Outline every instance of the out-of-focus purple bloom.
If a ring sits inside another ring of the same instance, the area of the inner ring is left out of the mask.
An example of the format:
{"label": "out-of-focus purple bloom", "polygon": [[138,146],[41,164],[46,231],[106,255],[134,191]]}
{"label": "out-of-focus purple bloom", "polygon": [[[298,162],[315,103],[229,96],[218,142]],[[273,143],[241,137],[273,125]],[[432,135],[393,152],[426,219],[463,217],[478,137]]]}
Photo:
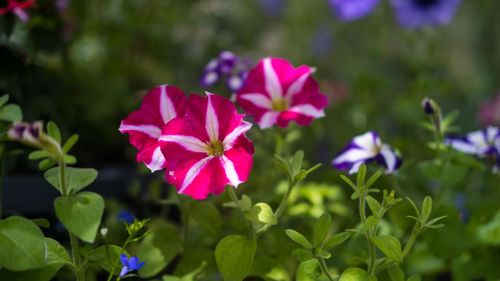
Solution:
{"label": "out-of-focus purple bloom", "polygon": [[42,141],[40,138],[43,128],[43,121],[35,121],[37,122],[29,123],[23,122],[15,123],[7,133],[10,138],[14,140],[22,142],[26,144],[38,147],[42,146]]}
{"label": "out-of-focus purple bloom", "polygon": [[118,213],[118,219],[126,223],[131,224],[134,222],[135,218],[133,214],[127,211],[123,210]]}
{"label": "out-of-focus purple bloom", "polygon": [[465,223],[468,221],[469,217],[470,216],[466,206],[466,198],[467,200],[465,193],[461,192],[459,193],[457,193],[455,197],[455,206],[457,209],[461,220]]}
{"label": "out-of-focus purple bloom", "polygon": [[146,263],[140,261],[138,257],[133,256],[129,258],[124,254],[120,254],[120,258],[122,265],[122,269],[119,275],[121,277],[125,276],[128,273],[135,270],[139,270]]}
{"label": "out-of-focus purple bloom", "polygon": [[404,27],[410,29],[414,29],[429,26],[445,25],[451,22],[458,7],[462,0],[391,0],[391,2],[396,14],[396,18],[399,24]]}
{"label": "out-of-focus purple bloom", "polygon": [[266,15],[271,16],[280,16],[282,13],[285,7],[285,0],[258,0],[258,3],[261,9]]}
{"label": "out-of-focus purple bloom", "polygon": [[352,21],[366,16],[371,13],[379,2],[379,0],[329,0],[329,4],[334,11],[338,18],[343,21]]}
{"label": "out-of-focus purple bloom", "polygon": [[495,99],[482,103],[479,108],[479,117],[482,123],[487,126],[488,125],[493,125],[500,126],[500,93],[498,93]]}
{"label": "out-of-focus purple bloom", "polygon": [[245,59],[238,57],[233,53],[229,51],[224,51],[219,54],[219,56],[209,61],[204,70],[200,80],[202,87],[209,87],[215,85],[220,80],[225,79],[225,83],[228,89],[233,92],[237,91],[242,87],[252,63]]}
{"label": "out-of-focus purple bloom", "polygon": [[383,143],[377,133],[373,131],[370,131],[366,133],[355,137],[349,145],[342,150],[332,162],[332,164],[336,169],[343,170],[348,170],[349,175],[350,174],[356,173],[361,165],[361,164],[375,161],[379,164],[385,167],[387,174],[393,173],[402,165],[402,160],[389,145]]}
{"label": "out-of-focus purple bloom", "polygon": [[333,46],[333,38],[331,29],[327,26],[320,26],[314,34],[312,39],[311,42],[310,48],[313,55],[320,57],[324,57],[330,54]]}
{"label": "out-of-focus purple bloom", "polygon": [[464,137],[459,137],[451,136],[447,138],[445,142],[449,145],[455,149],[464,153],[475,155],[479,157],[488,157],[493,160],[494,164],[493,167],[493,171],[496,172],[500,169],[500,130],[498,127],[490,126],[485,129],[476,131],[469,133]]}
{"label": "out-of-focus purple bloom", "polygon": [[55,0],[55,6],[59,12],[64,12],[69,6],[69,0]]}

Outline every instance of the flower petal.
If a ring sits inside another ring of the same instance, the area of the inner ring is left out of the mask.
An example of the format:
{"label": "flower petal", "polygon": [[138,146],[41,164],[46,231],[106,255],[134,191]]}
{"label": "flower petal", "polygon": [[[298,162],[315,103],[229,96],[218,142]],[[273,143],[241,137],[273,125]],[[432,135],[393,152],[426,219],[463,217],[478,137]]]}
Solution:
{"label": "flower petal", "polygon": [[162,135],[159,139],[160,142],[170,142],[175,143],[181,146],[185,149],[189,151],[201,153],[207,153],[207,144],[197,138],[192,136],[180,135]]}
{"label": "flower petal", "polygon": [[208,157],[203,158],[197,162],[192,165],[185,175],[183,182],[178,191],[181,195],[200,173],[200,172],[207,162],[213,158],[212,156],[208,156]]}
{"label": "flower petal", "polygon": [[265,109],[272,110],[272,101],[266,96],[262,94],[256,93],[250,93],[243,95],[239,98],[246,100],[250,102],[254,105],[261,108]]}
{"label": "flower petal", "polygon": [[234,143],[237,139],[238,138],[247,132],[252,126],[252,124],[248,122],[244,121],[243,121],[240,126],[236,127],[233,131],[227,134],[223,141],[223,143],[225,150],[228,150],[232,148]]}
{"label": "flower petal", "polygon": [[283,96],[283,90],[280,83],[279,79],[274,68],[273,67],[272,62],[272,58],[265,58],[263,61],[263,67],[265,80],[265,84],[267,92],[270,96],[272,100],[281,99]]}

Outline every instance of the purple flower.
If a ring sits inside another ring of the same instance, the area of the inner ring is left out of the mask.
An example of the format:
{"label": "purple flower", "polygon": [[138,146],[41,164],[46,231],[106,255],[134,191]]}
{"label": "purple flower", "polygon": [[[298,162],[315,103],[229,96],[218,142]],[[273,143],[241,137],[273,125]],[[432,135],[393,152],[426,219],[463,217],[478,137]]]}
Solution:
{"label": "purple flower", "polygon": [[139,270],[144,264],[144,262],[139,262],[139,258],[134,256],[133,256],[129,258],[124,254],[120,254],[120,258],[122,265],[122,269],[119,275],[120,278],[124,276],[128,273],[135,270]]}
{"label": "purple flower", "polygon": [[7,133],[10,138],[14,140],[38,147],[42,146],[42,141],[40,137],[42,133],[43,125],[43,121],[37,121],[32,123],[21,122],[15,123]]}
{"label": "purple flower", "polygon": [[200,80],[202,87],[209,87],[215,85],[220,80],[225,79],[225,83],[228,89],[233,92],[237,91],[242,87],[252,63],[247,60],[238,57],[233,53],[229,51],[224,51],[220,53],[218,57],[213,59],[206,65]]}
{"label": "purple flower", "polygon": [[118,213],[118,219],[126,223],[131,224],[134,222],[135,218],[133,214],[127,211],[123,210]]}
{"label": "purple flower", "polygon": [[379,0],[329,0],[329,4],[336,14],[339,19],[343,21],[352,21],[363,17],[371,13],[379,2]]}
{"label": "purple flower", "polygon": [[429,26],[445,25],[451,22],[458,6],[461,2],[461,0],[390,0],[395,11],[397,20],[401,26],[410,29],[414,29]]}
{"label": "purple flower", "polygon": [[271,16],[277,16],[281,15],[285,7],[285,1],[283,0],[259,0],[258,2],[261,9],[266,15]]}
{"label": "purple flower", "polygon": [[475,155],[479,157],[488,157],[492,159],[494,163],[493,166],[493,171],[496,172],[500,169],[500,130],[498,127],[490,126],[485,129],[476,131],[469,133],[464,137],[456,137],[452,136],[447,138],[445,142],[449,145],[455,149],[464,153]]}
{"label": "purple flower", "polygon": [[375,161],[379,164],[385,167],[387,174],[393,173],[402,165],[402,160],[389,145],[383,143],[377,133],[373,131],[370,131],[366,133],[355,137],[349,145],[341,152],[337,156],[332,162],[332,164],[336,169],[343,170],[348,170],[349,175],[350,174],[356,173],[361,165],[361,164]]}

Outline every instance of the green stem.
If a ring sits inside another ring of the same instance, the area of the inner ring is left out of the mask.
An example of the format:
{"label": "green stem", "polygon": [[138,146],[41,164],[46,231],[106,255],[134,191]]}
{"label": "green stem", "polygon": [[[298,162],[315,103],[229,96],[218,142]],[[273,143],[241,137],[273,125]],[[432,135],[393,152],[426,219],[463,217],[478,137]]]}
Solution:
{"label": "green stem", "polygon": [[3,145],[1,149],[0,162],[0,219],[2,218],[3,214],[3,185],[4,173],[5,153]]}
{"label": "green stem", "polygon": [[[112,267],[112,269],[107,279],[107,281],[111,281],[116,269],[116,266],[119,261],[119,258],[117,258],[113,264]],[[130,241],[132,237],[130,235],[124,243],[123,242],[122,249],[125,249],[130,242]],[[120,277],[118,275],[117,279],[118,281]]]}
{"label": "green stem", "polygon": [[[228,191],[229,195],[238,207],[241,212],[243,212],[243,209],[241,204],[233,187],[228,187]],[[252,222],[248,221],[248,225],[249,237],[250,238],[253,240],[257,239],[256,238],[256,235]]]}
{"label": "green stem", "polygon": [[[289,197],[294,186],[294,185],[291,179],[289,179],[288,182],[288,186],[287,190],[278,207],[278,208],[274,214],[276,220],[280,220],[279,219],[283,214],[286,209]],[[260,235],[266,231],[272,226],[268,224],[267,224],[258,231],[257,230],[257,235]]]}
{"label": "green stem", "polygon": [[333,281],[335,280],[330,274],[326,265],[326,263],[324,259],[320,257],[317,257],[318,262],[319,262],[322,273],[326,276],[328,280]]}
{"label": "green stem", "polygon": [[[365,237],[367,241],[369,250],[368,274],[372,275],[374,273],[376,260],[376,250],[372,238],[374,236],[374,232],[370,230],[369,230],[365,232]],[[363,190],[364,188],[359,187],[359,190],[362,191],[359,198],[359,206],[358,204],[360,218],[362,223],[366,223],[366,210],[365,212],[366,204],[366,191]]]}
{"label": "green stem", "polygon": [[[75,235],[68,231],[69,235],[72,255],[73,261],[75,268],[75,273],[78,281],[84,281],[85,279],[84,273],[81,267],[79,250],[78,239]],[[62,194],[65,198],[69,196],[66,184],[66,164],[63,160],[59,162],[60,176],[60,183]]]}

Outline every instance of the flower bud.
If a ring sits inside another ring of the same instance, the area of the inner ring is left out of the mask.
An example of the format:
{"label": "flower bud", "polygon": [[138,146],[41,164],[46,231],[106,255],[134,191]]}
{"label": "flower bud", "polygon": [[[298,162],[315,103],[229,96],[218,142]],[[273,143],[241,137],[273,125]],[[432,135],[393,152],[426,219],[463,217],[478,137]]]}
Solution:
{"label": "flower bud", "polygon": [[433,100],[426,97],[425,97],[422,102],[421,104],[425,113],[431,115],[433,115],[441,111],[437,103]]}
{"label": "flower bud", "polygon": [[42,130],[43,126],[43,121],[37,121],[32,123],[20,122],[15,124],[7,133],[10,138],[17,141],[22,142],[29,145],[37,147],[42,147],[41,135],[43,134]]}

